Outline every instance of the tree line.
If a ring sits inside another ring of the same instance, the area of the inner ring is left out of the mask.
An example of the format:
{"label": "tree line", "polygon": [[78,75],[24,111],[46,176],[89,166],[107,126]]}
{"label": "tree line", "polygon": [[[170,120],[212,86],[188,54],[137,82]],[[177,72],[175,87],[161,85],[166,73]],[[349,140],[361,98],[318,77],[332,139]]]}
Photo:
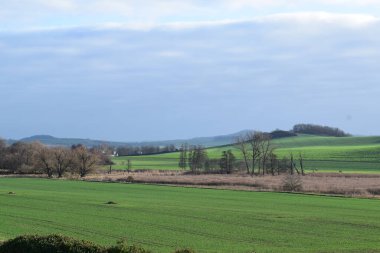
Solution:
{"label": "tree line", "polygon": [[70,148],[60,147],[49,147],[37,142],[31,143],[17,142],[9,146],[6,145],[5,141],[0,140],[0,170],[4,173],[43,173],[50,177],[56,176],[60,178],[66,173],[76,174],[83,178],[85,176],[90,172],[98,165],[104,165],[113,163],[101,147],[95,147],[90,149],[80,144],[74,145]]}
{"label": "tree line", "polygon": [[320,135],[325,136],[342,137],[346,137],[351,136],[351,135],[338,128],[336,128],[312,124],[298,124],[293,127],[292,132],[298,134],[305,134]]}
{"label": "tree line", "polygon": [[295,156],[291,153],[287,156],[279,158],[274,152],[276,148],[271,143],[272,138],[270,134],[261,132],[249,132],[238,137],[235,142],[234,147],[240,152],[241,159],[237,159],[231,149],[223,151],[218,159],[210,159],[205,148],[201,146],[190,146],[186,144],[182,144],[179,150],[179,161],[178,166],[182,169],[189,169],[191,173],[224,173],[229,174],[238,171],[244,171],[251,176],[258,175],[279,175],[282,173],[305,175],[303,154],[301,153]]}
{"label": "tree line", "polygon": [[149,145],[145,146],[125,146],[117,147],[116,149],[116,153],[120,156],[127,156],[146,155],[157,154],[173,152],[178,151],[175,145],[158,146],[154,146]]}

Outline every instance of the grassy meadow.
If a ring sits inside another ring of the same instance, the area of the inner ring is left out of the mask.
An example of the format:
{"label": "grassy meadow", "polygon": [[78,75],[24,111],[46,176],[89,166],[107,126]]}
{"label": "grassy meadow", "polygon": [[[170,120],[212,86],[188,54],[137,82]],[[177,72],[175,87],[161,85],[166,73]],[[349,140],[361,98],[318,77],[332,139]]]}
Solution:
{"label": "grassy meadow", "polygon": [[[307,135],[273,140],[273,145],[277,148],[275,152],[279,157],[287,156],[292,152],[296,157],[300,153],[304,154],[306,170],[316,170],[322,172],[338,172],[340,171],[350,173],[376,173],[380,172],[380,137],[326,137]],[[165,154],[121,157],[116,157],[112,160],[116,163],[114,169],[126,169],[127,162],[128,158],[132,164],[132,169],[147,169],[178,170],[178,164],[179,152]],[[208,148],[207,151],[210,158],[219,158],[222,152],[231,148],[238,159],[242,158],[240,153],[234,146],[223,146],[219,147]]]}
{"label": "grassy meadow", "polygon": [[[157,252],[172,252],[175,248],[190,247],[200,252],[313,252],[380,252],[380,242],[378,238],[380,231],[380,209],[379,200],[332,197],[295,194],[260,192],[249,192],[143,185],[39,179],[0,178],[0,241],[22,234],[42,234],[57,233],[93,241],[105,245],[114,244],[117,239],[126,238],[132,243],[137,243]],[[117,204],[105,204],[110,200]]]}

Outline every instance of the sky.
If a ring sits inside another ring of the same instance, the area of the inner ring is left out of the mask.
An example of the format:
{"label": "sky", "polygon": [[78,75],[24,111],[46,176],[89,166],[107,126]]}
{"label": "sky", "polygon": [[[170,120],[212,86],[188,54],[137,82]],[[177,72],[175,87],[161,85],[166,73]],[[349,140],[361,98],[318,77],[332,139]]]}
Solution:
{"label": "sky", "polygon": [[380,1],[376,0],[186,0],[179,1],[169,0],[20,0],[0,1],[0,137],[17,139],[37,134],[47,134],[59,137],[73,137],[120,141],[163,140],[227,134],[246,129],[268,131],[276,129],[289,129],[296,123],[312,123],[338,127],[356,135],[379,135],[380,55]]}

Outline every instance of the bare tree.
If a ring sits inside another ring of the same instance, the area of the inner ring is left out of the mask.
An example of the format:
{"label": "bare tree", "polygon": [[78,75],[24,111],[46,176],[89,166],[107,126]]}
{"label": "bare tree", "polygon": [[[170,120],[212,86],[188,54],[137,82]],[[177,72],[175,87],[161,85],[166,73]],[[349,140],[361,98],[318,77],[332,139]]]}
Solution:
{"label": "bare tree", "polygon": [[240,136],[236,138],[235,142],[235,146],[241,153],[243,157],[244,163],[246,170],[247,174],[250,174],[250,157],[248,149],[249,147],[246,136]]}
{"label": "bare tree", "polygon": [[7,148],[7,153],[5,157],[4,165],[5,169],[14,172],[29,172],[27,173],[33,172],[36,168],[37,155],[37,151],[41,146],[41,144],[36,142],[30,143],[16,142]]}
{"label": "bare tree", "polygon": [[247,134],[247,137],[246,137],[250,146],[251,162],[252,166],[251,167],[251,175],[254,175],[256,166],[260,156],[260,147],[262,139],[262,133],[260,132],[254,131],[256,132],[251,132]]}
{"label": "bare tree", "polygon": [[241,151],[244,161],[246,168],[248,174],[254,175],[257,166],[259,170],[259,175],[262,170],[263,175],[265,173],[264,169],[268,159],[270,153],[273,152],[273,149],[270,142],[270,136],[261,132],[253,131],[255,132],[249,132],[244,135],[237,138],[235,146]]}
{"label": "bare tree", "polygon": [[300,151],[299,156],[299,162],[302,176],[306,175],[305,174],[304,169],[304,165],[303,160],[304,162],[303,155]]}
{"label": "bare tree", "polygon": [[59,178],[61,178],[63,175],[69,168],[73,163],[73,154],[71,150],[60,147],[55,147],[57,148],[52,148],[52,156],[54,160],[54,168]]}
{"label": "bare tree", "polygon": [[53,175],[53,163],[54,163],[52,150],[45,146],[40,145],[42,146],[38,147],[37,153],[37,157],[36,166],[37,166],[44,170],[44,171],[50,179]]}
{"label": "bare tree", "polygon": [[262,175],[264,175],[267,169],[267,163],[270,156],[270,154],[272,154],[274,149],[271,144],[270,139],[271,141],[270,135],[261,133],[259,133],[257,139],[258,137],[257,143],[258,141],[258,154],[260,155],[259,160],[259,169],[261,166],[262,171]]}
{"label": "bare tree", "polygon": [[297,174],[298,174],[299,176],[300,172],[297,167],[296,163],[294,159],[293,153],[291,153],[290,156],[290,174],[293,175],[295,170]]}
{"label": "bare tree", "polygon": [[6,141],[2,139],[0,139],[0,170],[3,169],[4,169],[4,165],[7,149],[6,150],[7,144],[6,146]]}
{"label": "bare tree", "polygon": [[277,169],[278,176],[280,172],[279,169],[280,165],[276,155],[272,152],[269,155],[269,165],[272,176],[274,176]]}
{"label": "bare tree", "polygon": [[292,152],[290,155],[290,174],[293,175],[294,173],[294,158]]}
{"label": "bare tree", "polygon": [[0,138],[0,151],[2,155],[3,153],[6,149],[7,145],[6,141]]}
{"label": "bare tree", "polygon": [[86,176],[89,172],[93,170],[94,166],[98,163],[98,159],[97,155],[90,152],[87,148],[83,146],[80,146],[73,149],[74,157],[74,165],[76,169],[77,169],[80,176],[81,177],[82,177]]}

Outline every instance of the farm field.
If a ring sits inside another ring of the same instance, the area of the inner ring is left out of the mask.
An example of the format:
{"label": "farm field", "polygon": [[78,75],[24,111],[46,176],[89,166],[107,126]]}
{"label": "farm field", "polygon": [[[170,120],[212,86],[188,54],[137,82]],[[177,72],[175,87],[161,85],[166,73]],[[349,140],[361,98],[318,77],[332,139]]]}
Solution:
{"label": "farm field", "polygon": [[[172,252],[175,248],[190,247],[200,252],[360,252],[380,252],[380,242],[378,238],[380,231],[380,200],[332,197],[295,194],[260,192],[249,192],[143,185],[38,179],[0,178],[0,239],[4,240],[22,234],[39,234],[58,233],[103,244],[112,244],[120,238],[127,238],[130,242],[140,244],[157,252]],[[107,201],[112,201],[117,204],[107,205]]]}
{"label": "farm field", "polygon": [[[280,157],[286,156],[292,153],[296,156],[300,153],[304,154],[306,170],[316,170],[322,172],[338,172],[340,171],[350,173],[376,173],[380,172],[380,137],[324,137],[308,135],[273,140],[273,145],[277,147],[275,153]],[[127,160],[129,159],[132,164],[132,169],[149,169],[172,170],[178,170],[178,152],[155,155],[116,157],[112,160],[116,163],[114,169],[126,169]],[[219,158],[222,152],[231,148],[238,159],[242,158],[238,150],[232,146],[223,146],[219,147],[208,148],[207,151],[210,158]]]}

